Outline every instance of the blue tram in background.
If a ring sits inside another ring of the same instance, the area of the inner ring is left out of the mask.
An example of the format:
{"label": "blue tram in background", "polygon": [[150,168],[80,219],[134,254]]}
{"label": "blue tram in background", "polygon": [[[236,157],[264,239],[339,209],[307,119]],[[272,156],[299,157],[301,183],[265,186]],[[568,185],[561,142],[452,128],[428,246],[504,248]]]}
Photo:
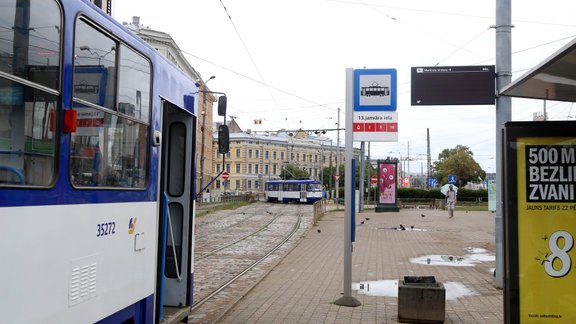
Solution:
{"label": "blue tram in background", "polygon": [[265,185],[266,200],[269,202],[278,202],[287,203],[291,202],[306,203],[313,203],[324,198],[324,191],[319,180],[304,179],[299,180],[271,180],[266,182]]}

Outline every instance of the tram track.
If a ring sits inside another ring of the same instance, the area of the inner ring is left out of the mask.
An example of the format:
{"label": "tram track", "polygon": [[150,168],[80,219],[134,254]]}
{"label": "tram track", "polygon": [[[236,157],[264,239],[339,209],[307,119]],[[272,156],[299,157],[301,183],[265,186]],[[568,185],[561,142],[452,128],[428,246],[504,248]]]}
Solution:
{"label": "tram track", "polygon": [[278,215],[242,238],[226,244],[201,256],[196,258],[195,281],[195,302],[191,307],[190,323],[211,323],[220,316],[223,315],[222,310],[227,308],[232,303],[243,295],[247,290],[258,282],[275,264],[274,257],[295,235],[302,227],[303,221],[310,221],[304,216],[303,207],[297,205],[288,207],[285,205],[280,207]]}
{"label": "tram track", "polygon": [[196,258],[197,261],[201,260],[210,256],[225,249],[238,243],[256,234],[265,229],[278,218],[278,215],[276,215],[266,223],[260,227],[257,231],[250,233],[242,237],[237,240],[217,248],[204,254],[199,254]]}
{"label": "tram track", "polygon": [[258,219],[263,217],[258,208],[262,208],[263,203],[257,203],[247,206],[241,207],[237,209],[233,210],[222,211],[218,217],[215,217],[214,214],[209,215],[197,220],[197,227],[201,227],[202,229],[196,236],[196,242],[201,242],[205,241],[205,238],[209,238],[230,228],[237,228],[254,221],[255,218]]}

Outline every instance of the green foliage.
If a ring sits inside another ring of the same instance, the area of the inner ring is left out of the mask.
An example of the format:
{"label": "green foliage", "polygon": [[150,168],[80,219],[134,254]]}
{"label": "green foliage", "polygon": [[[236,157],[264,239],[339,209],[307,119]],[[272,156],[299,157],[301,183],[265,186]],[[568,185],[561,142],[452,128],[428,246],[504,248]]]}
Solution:
{"label": "green foliage", "polygon": [[299,167],[293,164],[288,164],[283,167],[281,172],[280,177],[285,180],[296,179],[308,179],[310,176],[307,170],[299,168]]}
{"label": "green foliage", "polygon": [[461,187],[465,185],[469,182],[477,182],[486,179],[486,172],[482,170],[478,163],[474,160],[472,151],[467,146],[458,145],[453,149],[444,149],[438,156],[439,160],[433,163],[433,176],[438,180],[439,184],[444,184],[448,182],[448,175],[456,175],[458,180],[457,186]]}
{"label": "green foliage", "polygon": [[[443,199],[446,197],[441,193],[439,189],[433,189],[429,190],[414,188],[398,188],[398,198],[422,198]],[[480,198],[487,200],[488,198],[488,193],[486,189],[471,190],[467,189],[459,189],[457,195],[459,199],[466,200],[474,200]]]}

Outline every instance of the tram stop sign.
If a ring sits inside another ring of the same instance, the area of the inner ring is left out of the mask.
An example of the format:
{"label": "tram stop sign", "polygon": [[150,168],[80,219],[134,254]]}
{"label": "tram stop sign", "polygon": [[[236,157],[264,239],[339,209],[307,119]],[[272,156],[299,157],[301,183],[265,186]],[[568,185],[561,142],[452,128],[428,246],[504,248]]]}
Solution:
{"label": "tram stop sign", "polygon": [[222,173],[222,177],[224,180],[228,180],[229,178],[229,173],[225,171]]}

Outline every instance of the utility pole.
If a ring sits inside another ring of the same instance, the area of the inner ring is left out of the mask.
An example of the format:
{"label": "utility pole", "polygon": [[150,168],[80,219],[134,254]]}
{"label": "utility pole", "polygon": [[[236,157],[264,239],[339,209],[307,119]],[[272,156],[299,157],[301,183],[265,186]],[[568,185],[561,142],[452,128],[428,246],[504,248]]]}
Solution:
{"label": "utility pole", "polygon": [[[365,163],[364,156],[365,146],[365,142],[361,140],[360,157],[360,162],[359,183],[359,212],[363,212],[364,191],[364,179]],[[355,170],[352,171],[355,172]]]}
{"label": "utility pole", "polygon": [[337,148],[336,161],[336,165],[335,186],[336,192],[335,194],[337,203],[339,203],[339,173],[340,153],[340,139],[339,141],[340,135],[340,107],[336,110],[338,111],[337,122]]}
{"label": "utility pole", "polygon": [[430,189],[430,185],[429,181],[431,174],[430,175],[431,169],[431,156],[430,143],[430,139],[429,128],[427,128],[427,169],[426,188],[429,189]]}
{"label": "utility pole", "polygon": [[[202,130],[201,141],[201,148],[200,169],[200,188],[204,188],[204,171],[205,149],[206,117],[207,112],[206,107],[206,102],[207,88],[206,84],[211,80],[215,78],[215,76],[212,76],[202,84],[203,89],[202,94],[202,103],[203,101],[202,108],[203,109],[202,116],[202,125],[201,132]],[[212,134],[209,135],[212,137]],[[199,200],[202,201],[202,199]]]}
{"label": "utility pole", "polygon": [[372,168],[370,156],[370,146],[371,142],[369,140],[368,145],[368,150],[367,154],[368,168],[369,172],[367,172],[367,181],[368,187],[367,194],[367,198],[366,200],[368,205],[370,202],[370,193],[372,188],[371,177],[371,172]]}
{"label": "utility pole", "polygon": [[[495,221],[496,257],[495,286],[502,289],[504,285],[504,259],[503,236],[503,205],[504,201],[503,182],[502,131],[505,123],[511,120],[511,97],[507,97],[496,95],[496,173],[497,177],[496,186],[496,200],[497,198]],[[496,80],[496,88],[498,92],[511,82],[512,77],[511,68],[511,32],[512,28],[511,19],[511,0],[496,0],[496,25],[494,26],[496,33],[496,60],[495,64]]]}
{"label": "utility pole", "polygon": [[410,149],[409,140],[407,143],[407,168],[408,178],[410,179]]}

